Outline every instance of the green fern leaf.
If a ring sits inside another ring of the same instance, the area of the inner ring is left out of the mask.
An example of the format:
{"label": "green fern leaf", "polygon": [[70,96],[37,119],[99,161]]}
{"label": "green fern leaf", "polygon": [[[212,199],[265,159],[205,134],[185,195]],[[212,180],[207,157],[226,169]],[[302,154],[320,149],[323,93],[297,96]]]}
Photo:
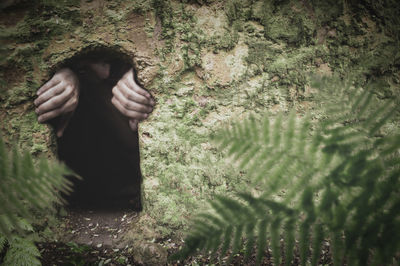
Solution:
{"label": "green fern leaf", "polygon": [[342,257],[343,259],[343,249],[342,232],[340,231],[334,231],[331,235],[332,248],[333,260],[333,264],[334,266],[338,266],[343,264]]}
{"label": "green fern leaf", "polygon": [[253,223],[248,223],[246,226],[245,231],[245,235],[247,239],[246,247],[245,248],[244,261],[247,263],[254,249],[255,239],[254,231],[255,227],[255,224]]}
{"label": "green fern leaf", "polygon": [[241,236],[242,238],[243,228],[243,224],[241,224],[236,227],[232,244],[232,250],[231,254],[228,259],[227,262],[228,265],[231,264],[233,258],[238,252],[242,243]]}
{"label": "green fern leaf", "polygon": [[267,220],[261,220],[258,225],[258,231],[257,246],[256,265],[260,265],[266,249],[267,245],[267,228],[268,224]]}
{"label": "green fern leaf", "polygon": [[230,246],[232,238],[232,234],[234,229],[233,226],[229,225],[228,225],[224,232],[223,241],[221,248],[221,259],[226,254]]}
{"label": "green fern leaf", "polygon": [[274,262],[275,265],[280,265],[281,261],[281,252],[280,247],[281,249],[280,240],[280,232],[281,232],[280,228],[281,222],[281,218],[277,216],[272,222],[270,226],[271,242],[272,255]]}
{"label": "green fern leaf", "polygon": [[60,202],[58,191],[62,190],[67,187],[70,189],[70,184],[63,176],[70,173],[65,167],[57,164],[52,168],[42,159],[36,169],[34,165],[32,156],[26,152],[22,157],[15,145],[10,154],[5,149],[4,141],[0,138],[0,164],[1,168],[0,191],[0,233],[10,237],[12,230],[18,230],[20,234],[27,229],[34,212],[46,209],[47,211],[52,210],[54,202]]}
{"label": "green fern leaf", "polygon": [[292,264],[294,245],[295,247],[295,220],[293,219],[289,219],[286,223],[284,227],[285,231],[286,238],[285,239],[285,247],[286,245],[285,254],[285,263],[286,265],[290,265]]}
{"label": "green fern leaf", "polygon": [[5,236],[0,235],[0,253],[2,253],[4,249],[7,242],[7,240]]}
{"label": "green fern leaf", "polygon": [[299,241],[300,259],[300,263],[302,266],[306,265],[307,261],[307,259],[309,256],[309,235],[310,221],[308,220],[307,222],[303,222],[300,226],[299,235]]}
{"label": "green fern leaf", "polygon": [[270,121],[268,116],[265,116],[264,121],[262,126],[263,130],[263,143],[265,143],[265,145],[269,145],[270,141]]}
{"label": "green fern leaf", "polygon": [[324,237],[324,232],[322,224],[318,223],[315,226],[314,230],[313,239],[313,249],[311,261],[311,265],[316,266],[314,265],[318,265],[319,258],[321,251],[321,245],[323,241]]}
{"label": "green fern leaf", "polygon": [[40,256],[40,252],[36,247],[33,242],[19,237],[13,237],[9,242],[10,246],[4,258],[4,265],[14,265],[29,266],[42,265],[38,259]]}
{"label": "green fern leaf", "polygon": [[8,156],[6,152],[5,144],[0,134],[0,180],[4,180],[8,177],[9,173],[9,165]]}

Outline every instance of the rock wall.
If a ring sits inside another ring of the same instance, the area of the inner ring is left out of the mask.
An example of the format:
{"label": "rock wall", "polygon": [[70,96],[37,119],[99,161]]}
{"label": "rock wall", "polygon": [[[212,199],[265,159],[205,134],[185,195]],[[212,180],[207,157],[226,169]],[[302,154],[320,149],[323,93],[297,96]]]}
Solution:
{"label": "rock wall", "polygon": [[[211,132],[233,120],[239,120],[251,113],[261,115],[268,111],[271,115],[294,108],[300,116],[309,111],[317,120],[320,115],[313,96],[315,92],[309,85],[310,74],[333,75],[345,78],[350,74],[355,78],[355,85],[373,90],[380,99],[399,101],[400,65],[399,32],[400,4],[395,1],[324,1],[308,0],[296,1],[250,0],[246,1],[232,0],[150,0],[119,0],[27,1],[10,0],[3,2],[0,17],[1,40],[0,71],[0,129],[7,142],[15,142],[37,156],[43,155],[54,159],[54,135],[48,127],[37,123],[33,103],[36,91],[64,61],[87,50],[102,47],[109,48],[131,59],[143,86],[157,98],[157,106],[149,119],[140,125],[140,137],[144,183],[145,211],[137,229],[151,239],[180,232],[195,211],[204,207],[204,202],[216,193],[230,193],[246,186],[246,174],[232,166],[210,142],[208,137]],[[398,114],[388,130],[395,131],[399,129]],[[136,230],[131,237],[139,237]]]}

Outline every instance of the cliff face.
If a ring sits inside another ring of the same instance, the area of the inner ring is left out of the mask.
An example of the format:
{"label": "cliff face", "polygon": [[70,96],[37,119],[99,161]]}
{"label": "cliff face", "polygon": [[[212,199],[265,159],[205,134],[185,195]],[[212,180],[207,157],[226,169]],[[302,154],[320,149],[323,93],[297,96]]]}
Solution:
{"label": "cliff face", "polygon": [[[1,36],[0,79],[0,129],[7,142],[15,141],[34,154],[55,158],[54,135],[48,127],[37,123],[33,105],[36,91],[64,61],[87,50],[102,48],[114,50],[116,54],[130,59],[137,70],[139,81],[157,98],[157,106],[150,118],[140,125],[141,148],[146,210],[141,226],[146,225],[159,235],[166,235],[185,226],[185,219],[215,193],[226,193],[246,186],[245,173],[233,168],[209,142],[208,135],[214,130],[232,120],[239,120],[251,113],[260,115],[268,111],[272,115],[295,107],[300,116],[308,110],[317,120],[320,114],[313,97],[314,92],[309,84],[310,74],[335,75],[345,78],[350,74],[355,78],[355,85],[372,90],[382,101],[393,99],[398,102],[400,82],[399,31],[400,7],[398,1],[317,1],[219,0],[165,1],[161,0],[109,1],[102,0],[84,1],[25,1],[11,0],[3,3],[0,18]],[[394,121],[389,131],[399,130],[398,122]]]}

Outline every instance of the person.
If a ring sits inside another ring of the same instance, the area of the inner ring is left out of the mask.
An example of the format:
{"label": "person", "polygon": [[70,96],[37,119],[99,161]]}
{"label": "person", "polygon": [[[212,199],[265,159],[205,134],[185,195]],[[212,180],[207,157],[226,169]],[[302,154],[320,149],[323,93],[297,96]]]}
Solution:
{"label": "person", "polygon": [[138,136],[138,124],[149,116],[155,106],[155,101],[151,94],[136,82],[134,69],[130,65],[119,60],[98,60],[100,54],[95,54],[90,58],[76,61],[56,72],[51,79],[37,90],[37,97],[34,102],[39,123],[49,123],[53,126],[57,136],[58,152],[59,159],[63,161],[74,171],[84,179],[80,182],[74,181],[74,192],[68,198],[70,205],[87,206],[127,206],[137,210],[142,208],[140,196],[141,179]]}

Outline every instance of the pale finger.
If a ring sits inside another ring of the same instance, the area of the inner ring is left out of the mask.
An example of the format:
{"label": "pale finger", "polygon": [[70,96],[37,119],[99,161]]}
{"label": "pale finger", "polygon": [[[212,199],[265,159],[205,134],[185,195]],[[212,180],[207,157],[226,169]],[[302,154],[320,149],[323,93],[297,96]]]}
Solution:
{"label": "pale finger", "polygon": [[113,97],[112,100],[113,105],[120,111],[123,115],[132,119],[136,119],[141,120],[146,119],[148,116],[148,114],[135,111],[128,110],[124,108],[118,100],[117,98]]}
{"label": "pale finger", "polygon": [[60,108],[56,109],[55,109],[49,112],[47,112],[39,116],[38,121],[39,123],[43,123],[49,120],[58,116],[62,113],[62,109]]}
{"label": "pale finger", "polygon": [[132,119],[143,120],[147,118],[148,116],[148,114],[130,110],[128,110],[122,106],[122,104],[114,97],[113,96],[112,101],[113,105],[125,116]]}
{"label": "pale finger", "polygon": [[63,117],[58,127],[57,134],[56,132],[57,137],[62,137],[63,134],[68,124],[70,117],[71,116],[66,116],[64,117]]}
{"label": "pale finger", "polygon": [[114,95],[115,94],[119,92],[127,99],[135,102],[149,105],[149,100],[145,97],[139,94],[138,94],[127,87],[127,85],[123,82],[119,82],[117,86],[113,91]]}
{"label": "pale finger", "polygon": [[137,131],[138,129],[138,125],[139,121],[134,119],[135,120],[129,120],[129,125],[132,131]]}
{"label": "pale finger", "polygon": [[129,75],[127,81],[127,86],[132,90],[139,94],[144,96],[149,99],[151,98],[151,96],[146,90],[142,88],[137,84],[132,73],[132,75]]}
{"label": "pale finger", "polygon": [[125,109],[136,111],[144,113],[148,113],[152,112],[152,108],[151,106],[139,103],[129,100],[122,95],[122,94],[118,92],[114,94],[114,95]]}
{"label": "pale finger", "polygon": [[132,90],[136,91],[137,93],[142,95],[150,99],[151,97],[151,95],[145,90],[140,87],[136,82],[134,76],[134,71],[132,67],[124,76],[123,80],[126,81],[128,87]]}
{"label": "pale finger", "polygon": [[149,103],[152,106],[156,105],[153,97],[150,92],[142,88],[136,81],[134,77],[134,71],[132,67],[124,76],[125,77],[121,80],[128,83],[128,88],[135,91],[139,94],[144,96],[150,100]]}
{"label": "pale finger", "polygon": [[[62,137],[63,134],[65,130],[68,125],[71,118],[73,114],[73,112],[72,112],[74,108],[68,114],[64,115],[61,119],[61,121],[58,127],[57,133],[57,137]],[[71,105],[73,105],[72,103]]]}
{"label": "pale finger", "polygon": [[138,85],[134,79],[133,78],[133,82],[134,90],[138,93],[148,98],[149,99],[153,98],[152,97],[149,92]]}
{"label": "pale finger", "polygon": [[57,131],[57,134],[56,132],[57,137],[60,137],[58,138],[62,137],[63,134],[68,124],[68,121],[64,121],[60,127]]}
{"label": "pale finger", "polygon": [[75,95],[73,93],[72,87],[69,86],[60,94],[54,97],[53,97],[46,102],[42,104],[36,109],[36,113],[40,115],[41,114],[50,110],[58,108],[62,106]]}
{"label": "pale finger", "polygon": [[41,114],[38,119],[39,123],[43,123],[62,114],[66,113],[71,112],[74,110],[74,105],[76,100],[77,99],[73,98],[68,101],[61,107],[56,109],[54,109],[48,112]]}
{"label": "pale finger", "polygon": [[75,110],[78,104],[78,97],[75,95],[69,99],[62,107],[63,113],[70,113]]}
{"label": "pale finger", "polygon": [[37,95],[40,95],[52,87],[53,87],[60,83],[62,81],[53,77],[52,79],[47,82],[37,91]]}
{"label": "pale finger", "polygon": [[58,94],[62,93],[65,88],[65,84],[59,83],[59,84],[53,87],[52,87],[45,92],[40,95],[34,102],[35,105],[38,106],[47,101],[51,98]]}

